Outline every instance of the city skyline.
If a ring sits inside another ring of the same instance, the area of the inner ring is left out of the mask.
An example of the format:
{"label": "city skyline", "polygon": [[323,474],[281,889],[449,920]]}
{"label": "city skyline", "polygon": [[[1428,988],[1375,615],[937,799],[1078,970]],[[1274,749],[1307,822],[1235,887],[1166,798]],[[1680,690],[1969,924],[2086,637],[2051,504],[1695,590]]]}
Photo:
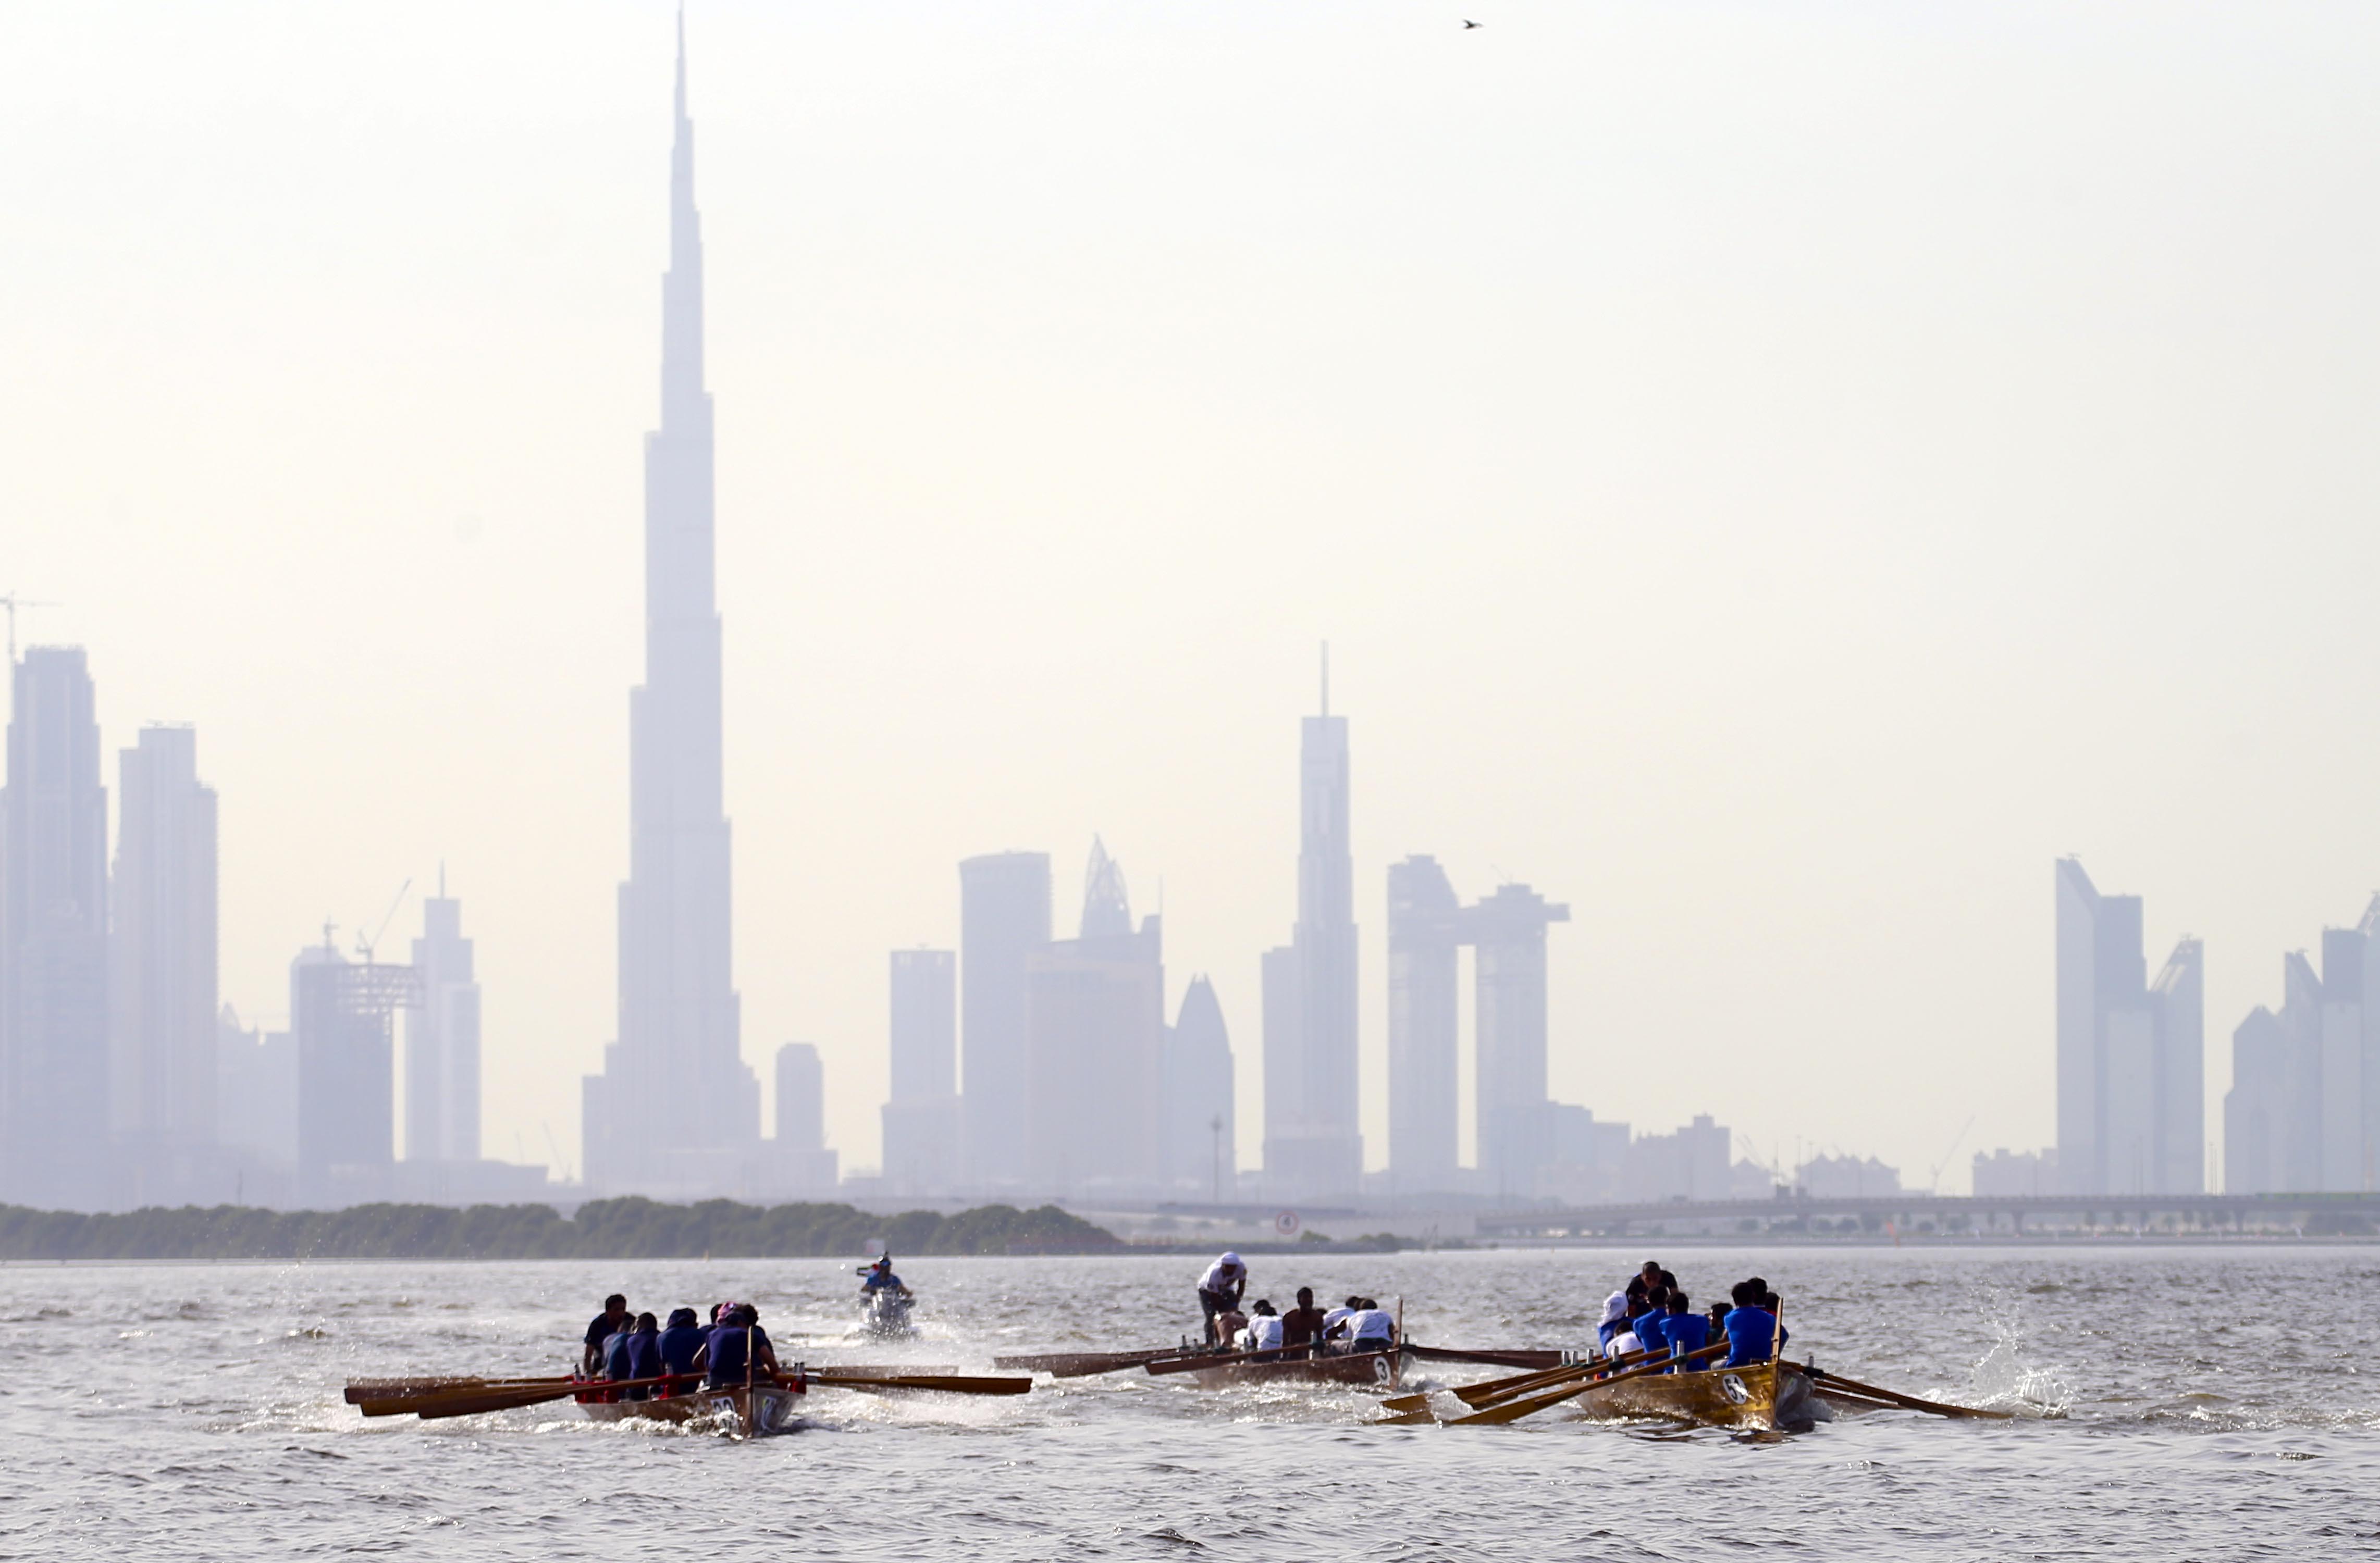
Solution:
{"label": "city skyline", "polygon": [[[2207,103],[2182,51],[2080,43],[2130,94],[2117,130],[1978,19],[1989,96],[2037,104],[2013,146],[1897,34],[1847,60],[1729,48],[1688,95],[1711,140],[1651,149],[1609,133],[1676,103],[1600,68],[1581,21],[1486,30],[1459,78],[1389,9],[1358,30],[1369,75],[1277,94],[1319,58],[1310,26],[1220,8],[1208,18],[923,37],[898,19],[695,14],[718,395],[725,689],[745,1064],[814,1038],[846,1162],[873,1159],[890,948],[959,945],[949,865],[1015,842],[1074,856],[1096,830],[1167,892],[1169,987],[1207,971],[1240,1058],[1241,1159],[1260,1155],[1260,952],[1286,936],[1296,849],[1281,795],[1313,642],[1329,636],[1361,744],[1354,873],[1366,1158],[1386,1157],[1384,870],[1426,850],[1472,895],[1516,876],[1565,898],[1576,921],[1549,943],[1551,1096],[1643,1126],[1707,1111],[1791,1161],[1794,1137],[1922,1169],[1952,1142],[2047,1145],[2053,975],[2039,866],[2067,852],[2205,940],[2211,1121],[2241,1015],[2282,1001],[2271,962],[2380,881],[2380,845],[2353,806],[2380,768],[2373,735],[2317,704],[2360,620],[2330,593],[2362,569],[2362,478],[2331,446],[2359,393],[2325,366],[2366,307],[2313,262],[2239,303],[2244,240],[2193,215],[2246,200],[2275,245],[2331,257],[2349,126],[2269,124]],[[42,236],[2,321],[26,374],[6,426],[30,531],[2,583],[31,599],[18,642],[89,648],[106,755],[153,720],[191,721],[223,809],[223,999],[278,1024],[288,956],[326,916],[356,927],[443,857],[468,888],[490,1034],[487,1152],[571,1162],[577,1080],[616,1029],[613,887],[628,877],[622,687],[638,684],[637,434],[651,426],[652,297],[669,91],[662,7],[540,73],[553,16],[531,9],[456,40],[433,13],[336,90],[207,37],[122,51],[105,18],[11,18],[12,57],[50,62],[5,112],[40,155],[23,195]],[[2361,51],[2240,17],[2175,25],[2327,101]],[[1672,1034],[1721,1060],[1712,1101],[1609,1069],[1605,1051]],[[1571,128],[1502,105],[1518,73],[1587,70],[1602,89]],[[1922,131],[1880,149],[1793,111],[1811,88]],[[1175,132],[1220,84],[1281,162]],[[2303,177],[2255,183],[2155,151],[2160,127]],[[1421,103],[1410,138],[1342,135],[1373,89]],[[275,14],[290,57],[339,59],[340,21]],[[1938,1047],[1891,1093],[1908,1017],[1948,1009]],[[55,132],[91,114],[152,128],[142,173],[120,142]],[[1876,180],[1936,193],[1879,224],[1840,199]],[[1405,181],[1462,213],[1440,238],[1399,224]],[[234,132],[193,112],[198,79],[259,106]],[[1595,154],[1575,198],[1545,182],[1544,144]],[[1031,103],[976,85],[983,58],[1038,71]],[[163,176],[211,199],[122,226]],[[944,103],[989,114],[966,146],[929,131]],[[1666,59],[1676,21],[1598,19]],[[1112,143],[1053,159],[1084,113],[1105,114]],[[1779,147],[1780,186],[1742,176],[1744,146]],[[2284,594],[2270,573],[2287,556],[2336,564]],[[1768,931],[1713,963],[1711,929],[1741,921]],[[1983,137],[2020,178],[1972,178]],[[1145,300],[1204,299],[1192,330]],[[106,252],[184,257],[133,273]]]}

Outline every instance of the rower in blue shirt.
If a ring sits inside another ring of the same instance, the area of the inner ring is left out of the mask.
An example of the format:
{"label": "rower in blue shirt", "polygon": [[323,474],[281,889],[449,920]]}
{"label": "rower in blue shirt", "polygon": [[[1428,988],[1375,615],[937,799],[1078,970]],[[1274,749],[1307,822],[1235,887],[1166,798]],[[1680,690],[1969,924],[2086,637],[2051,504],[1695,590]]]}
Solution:
{"label": "rower in blue shirt", "polygon": [[[657,1342],[663,1372],[674,1375],[686,1375],[695,1373],[695,1359],[706,1341],[707,1334],[698,1325],[696,1311],[688,1306],[673,1310],[667,1327],[658,1332]],[[668,1387],[671,1393],[685,1393],[692,1388],[692,1385],[674,1385]]]}
{"label": "rower in blue shirt", "polygon": [[[639,1315],[614,1361],[617,1369],[610,1376],[633,1380],[647,1380],[659,1376],[662,1371],[662,1361],[658,1348],[659,1326],[654,1315],[648,1313]],[[623,1391],[625,1397],[634,1399],[649,1399],[654,1394],[652,1387],[649,1386]]]}
{"label": "rower in blue shirt", "polygon": [[[1709,1344],[1709,1321],[1692,1311],[1688,1294],[1680,1290],[1670,1293],[1667,1304],[1667,1315],[1660,1323],[1672,1359],[1682,1358],[1700,1351]],[[1700,1362],[1673,1362],[1670,1373],[1696,1371],[1706,1364]]]}
{"label": "rower in blue shirt", "polygon": [[[1767,1363],[1776,1352],[1777,1319],[1773,1310],[1774,1294],[1766,1291],[1765,1283],[1754,1280],[1738,1283],[1730,1291],[1736,1305],[1727,1315],[1723,1324],[1730,1348],[1724,1365],[1736,1368]],[[1782,1339],[1790,1339],[1790,1330]]]}
{"label": "rower in blue shirt", "polygon": [[1664,1329],[1670,1289],[1658,1285],[1648,1289],[1641,1311],[1632,1318],[1630,1327],[1637,1335],[1646,1363],[1663,1360],[1669,1353]]}
{"label": "rower in blue shirt", "polygon": [[719,1326],[713,1328],[695,1360],[695,1365],[707,1373],[707,1387],[736,1387],[751,1378],[769,1383],[779,1373],[779,1363],[766,1332],[758,1327],[758,1310],[750,1303],[735,1303],[723,1313]]}

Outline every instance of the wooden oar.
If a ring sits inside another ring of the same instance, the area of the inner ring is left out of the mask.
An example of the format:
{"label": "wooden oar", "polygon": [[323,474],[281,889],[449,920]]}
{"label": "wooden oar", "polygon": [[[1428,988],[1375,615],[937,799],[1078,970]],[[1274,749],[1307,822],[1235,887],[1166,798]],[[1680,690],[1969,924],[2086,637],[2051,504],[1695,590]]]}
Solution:
{"label": "wooden oar", "polygon": [[1155,1349],[1103,1352],[1062,1352],[996,1356],[992,1365],[1004,1370],[1030,1372],[1047,1371],[1056,1377],[1088,1376],[1138,1367],[1149,1362],[1192,1354],[1180,1346]]}
{"label": "wooden oar", "polygon": [[1603,1378],[1590,1377],[1576,1385],[1552,1388],[1538,1394],[1519,1397],[1450,1422],[1447,1425],[1503,1424],[1586,1393],[1666,1370],[1672,1365],[1712,1356],[1730,1350],[1724,1342],[1675,1359],[1665,1359]]}
{"label": "wooden oar", "polygon": [[570,1393],[586,1382],[563,1379],[540,1384],[460,1386],[435,1392],[419,1392],[386,1397],[366,1396],[351,1400],[365,1417],[410,1414],[421,1409],[454,1401],[474,1400],[495,1397]]}
{"label": "wooden oar", "polygon": [[[701,1380],[700,1373],[624,1381],[558,1379],[511,1386],[464,1386],[439,1392],[419,1393],[358,1401],[366,1417],[412,1413],[427,1421],[530,1407],[590,1391],[608,1392]],[[1030,1377],[996,1377],[945,1375],[856,1375],[830,1373],[804,1374],[807,1382],[823,1387],[861,1390],[920,1390],[978,1395],[1014,1395],[1030,1392]],[[769,1382],[781,1385],[787,1381],[783,1375]]]}
{"label": "wooden oar", "polygon": [[[1475,1385],[1465,1385],[1445,1391],[1469,1406],[1480,1406],[1527,1392],[1597,1368],[1621,1368],[1645,1359],[1643,1351],[1632,1351],[1607,1359],[1597,1359],[1590,1363],[1572,1363],[1564,1368],[1537,1368],[1535,1373],[1515,1373],[1510,1377],[1493,1377]],[[1430,1392],[1418,1388],[1414,1394],[1393,1394],[1379,1404],[1387,1411],[1420,1411],[1430,1403]]]}
{"label": "wooden oar", "polygon": [[1402,1348],[1407,1354],[1420,1360],[1494,1365],[1535,1371],[1543,1371],[1567,1366],[1559,1350],[1470,1351],[1433,1347],[1408,1343]]}
{"label": "wooden oar", "polygon": [[1888,1401],[1839,1387],[1822,1386],[1814,1387],[1813,1392],[1832,1404],[1857,1411],[1902,1409]]}
{"label": "wooden oar", "polygon": [[1803,1372],[1819,1392],[1825,1393],[1827,1385],[1838,1385],[1849,1391],[1904,1408],[1943,1416],[2006,1420],[2012,1419],[2012,1412],[1961,1406],[1928,1400],[1852,1380],[1828,1370],[1803,1368]]}
{"label": "wooden oar", "polygon": [[670,1384],[700,1375],[683,1375],[619,1381],[577,1379],[509,1387],[492,1387],[475,1390],[466,1389],[442,1394],[413,1395],[358,1402],[362,1414],[369,1417],[412,1413],[428,1420],[523,1408],[565,1399],[591,1390],[613,1391]]}
{"label": "wooden oar", "polygon": [[[1582,1374],[1609,1374],[1647,1363],[1649,1353],[1640,1350],[1611,1357],[1443,1390],[1474,1408],[1483,1408],[1572,1381]],[[1378,1424],[1435,1423],[1430,1391],[1391,1397],[1381,1403],[1395,1414],[1380,1419]],[[1667,1363],[1666,1352],[1660,1362]]]}
{"label": "wooden oar", "polygon": [[1019,1395],[1030,1392],[1033,1381],[1029,1376],[1001,1377],[946,1375],[858,1375],[831,1372],[807,1372],[808,1383],[829,1387],[865,1390],[923,1390],[979,1395]]}
{"label": "wooden oar", "polygon": [[567,1375],[540,1375],[494,1378],[468,1376],[425,1377],[387,1380],[351,1381],[345,1387],[345,1400],[350,1404],[360,1404],[367,1399],[375,1400],[468,1390],[522,1387],[569,1382]]}
{"label": "wooden oar", "polygon": [[1260,1356],[1283,1357],[1293,1351],[1302,1351],[1304,1348],[1281,1348],[1268,1351],[1250,1351],[1236,1352],[1169,1357],[1149,1361],[1143,1364],[1146,1372],[1153,1376],[1193,1371],[1202,1368],[1247,1361]]}
{"label": "wooden oar", "polygon": [[[1633,1366],[1645,1361],[1645,1353],[1641,1351],[1622,1353],[1616,1357],[1559,1366],[1459,1387],[1447,1391],[1475,1408],[1568,1379],[1577,1373],[1612,1370]],[[1407,1412],[1427,1408],[1432,1397],[1429,1392],[1418,1392],[1389,1398],[1382,1402],[1383,1408],[1391,1412]]]}

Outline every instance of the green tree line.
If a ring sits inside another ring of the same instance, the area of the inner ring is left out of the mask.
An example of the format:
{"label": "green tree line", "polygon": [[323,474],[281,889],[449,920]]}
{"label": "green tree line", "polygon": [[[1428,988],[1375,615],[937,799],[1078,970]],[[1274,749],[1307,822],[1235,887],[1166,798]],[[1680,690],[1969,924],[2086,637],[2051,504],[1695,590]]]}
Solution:
{"label": "green tree line", "polygon": [[120,1214],[79,1214],[0,1206],[0,1261],[49,1260],[489,1259],[851,1256],[879,1240],[897,1254],[945,1255],[1102,1252],[1122,1246],[1112,1233],[1050,1205],[1026,1210],[996,1204],[946,1216],[925,1209],[879,1217],[843,1204],[745,1205],[722,1199],[684,1206],[630,1197],[589,1202],[567,1218],[545,1205],[481,1205],[464,1208],[381,1203],[332,1211],[279,1211],[240,1206],[146,1208]]}

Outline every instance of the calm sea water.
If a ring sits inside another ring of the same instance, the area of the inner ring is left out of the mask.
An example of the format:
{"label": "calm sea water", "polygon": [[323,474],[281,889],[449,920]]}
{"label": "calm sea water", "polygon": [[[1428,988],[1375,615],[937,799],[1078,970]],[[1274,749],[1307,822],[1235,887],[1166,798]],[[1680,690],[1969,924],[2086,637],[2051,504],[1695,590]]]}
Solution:
{"label": "calm sea water", "polygon": [[[608,1290],[655,1311],[731,1296],[758,1302],[786,1358],[986,1365],[997,1351],[1162,1344],[1196,1324],[1190,1259],[905,1260],[926,1339],[893,1351],[846,1340],[853,1261],[0,1267],[1,1557],[203,1559],[362,1553],[454,1558],[1694,1558],[1777,1546],[1806,1558],[2317,1558],[2380,1553],[2380,1254],[2364,1248],[2108,1249],[1687,1250],[1664,1256],[1698,1298],[1755,1270],[1785,1294],[1796,1341],[1826,1366],[1912,1392],[2023,1412],[2014,1423],[1952,1423],[1910,1413],[1865,1414],[1774,1443],[1541,1416],[1503,1429],[1373,1428],[1374,1397],[1350,1388],[1204,1390],[1136,1374],[1039,1385],[1023,1399],[884,1399],[817,1391],[800,1431],[752,1443],[648,1424],[588,1424],[567,1407],[437,1424],[362,1418],[339,1397],[351,1375],[557,1370]],[[1579,1344],[1610,1286],[1645,1255],[1635,1249],[1257,1260],[1254,1292],[1283,1301],[1297,1283],[1402,1300],[1414,1339],[1457,1346]]]}

